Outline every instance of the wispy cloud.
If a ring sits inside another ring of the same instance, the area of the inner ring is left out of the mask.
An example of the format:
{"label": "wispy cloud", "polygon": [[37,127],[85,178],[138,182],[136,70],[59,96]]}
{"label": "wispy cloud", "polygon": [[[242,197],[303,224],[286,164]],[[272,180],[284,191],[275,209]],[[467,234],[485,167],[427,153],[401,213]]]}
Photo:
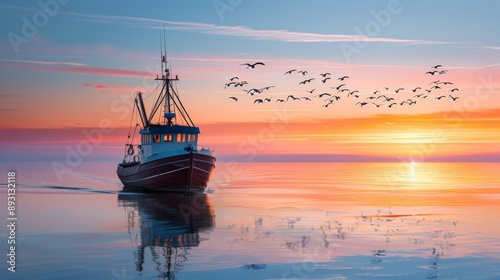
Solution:
{"label": "wispy cloud", "polygon": [[81,66],[85,66],[85,64],[72,62],[66,62],[48,61],[30,60],[26,60],[6,59],[0,59],[0,61],[10,62],[19,63],[39,64],[46,65],[62,65]]}
{"label": "wispy cloud", "polygon": [[67,62],[52,62],[44,61],[22,60],[18,60],[0,59],[0,61],[10,62],[12,63],[0,63],[0,67],[7,68],[11,68],[38,71],[46,71],[70,73],[97,75],[129,77],[151,77],[154,75],[146,71],[139,71],[122,69],[98,67],[94,67],[79,63]]}
{"label": "wispy cloud", "polygon": [[[160,25],[165,25],[165,29],[172,30],[192,32],[196,32],[204,34],[243,38],[255,40],[263,40],[293,42],[378,42],[412,44],[448,44],[449,42],[404,39],[377,37],[372,37],[361,35],[326,34],[309,32],[297,32],[285,30],[260,30],[242,26],[228,26],[204,23],[190,22],[181,22],[156,19],[126,16],[97,15],[93,14],[65,13],[74,17],[97,22],[115,24],[124,24],[129,25],[132,23],[136,26],[141,23],[143,28],[151,28],[153,29],[164,28]],[[157,25],[150,25],[153,23]]]}
{"label": "wispy cloud", "polygon": [[128,92],[140,90],[144,90],[144,88],[140,87],[141,88],[135,87],[137,88],[118,86],[109,85],[95,84],[85,83],[81,85],[84,87],[91,87],[97,90],[117,91],[124,91]]}
{"label": "wispy cloud", "polygon": [[500,50],[500,46],[484,46],[483,48],[494,50]]}

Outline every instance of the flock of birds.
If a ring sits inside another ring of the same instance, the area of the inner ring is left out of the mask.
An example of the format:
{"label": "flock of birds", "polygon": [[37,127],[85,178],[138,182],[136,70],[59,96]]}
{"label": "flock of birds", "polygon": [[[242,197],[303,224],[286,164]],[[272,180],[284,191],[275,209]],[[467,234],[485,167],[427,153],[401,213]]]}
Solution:
{"label": "flock of birds", "polygon": [[[290,94],[285,98],[277,98],[273,100],[273,96],[258,98],[256,97],[271,90],[276,87],[272,85],[261,87],[250,87],[250,83],[236,76],[228,78],[224,86],[225,89],[239,89],[247,95],[253,97],[253,103],[256,104],[273,102],[277,103],[303,101],[312,101],[316,99],[322,100],[322,108],[327,108],[331,105],[347,99],[354,100],[354,104],[361,107],[368,106],[391,108],[395,106],[401,106],[406,105],[411,106],[416,104],[421,100],[429,98],[438,101],[445,99],[456,101],[460,97],[455,95],[460,91],[459,88],[455,87],[453,82],[437,79],[423,87],[406,88],[400,87],[392,89],[385,87],[379,90],[367,91],[354,90],[350,89],[348,82],[351,78],[346,75],[335,77],[329,72],[322,73],[312,78],[307,70],[292,69],[284,72],[284,75],[298,75],[303,77],[298,84],[299,87],[303,87],[304,94]],[[431,67],[425,74],[431,76],[438,76],[447,74],[448,70],[443,69],[443,65],[439,64]],[[325,85],[330,83],[329,90],[318,90],[313,86],[305,90],[305,86],[314,84],[315,81]],[[257,62],[253,63],[244,63],[239,66],[245,66],[249,69],[254,69],[266,66],[265,62]],[[242,97],[230,96],[229,99],[237,103]]]}

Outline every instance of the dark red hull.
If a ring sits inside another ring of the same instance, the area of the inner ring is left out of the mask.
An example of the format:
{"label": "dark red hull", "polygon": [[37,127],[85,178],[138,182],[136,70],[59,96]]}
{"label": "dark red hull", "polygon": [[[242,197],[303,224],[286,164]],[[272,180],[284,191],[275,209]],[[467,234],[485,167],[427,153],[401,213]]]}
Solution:
{"label": "dark red hull", "polygon": [[149,162],[132,165],[128,164],[118,164],[117,173],[125,188],[144,191],[184,192],[203,192],[206,188],[212,172],[215,166],[215,157],[202,154],[192,153],[193,154],[178,155]]}

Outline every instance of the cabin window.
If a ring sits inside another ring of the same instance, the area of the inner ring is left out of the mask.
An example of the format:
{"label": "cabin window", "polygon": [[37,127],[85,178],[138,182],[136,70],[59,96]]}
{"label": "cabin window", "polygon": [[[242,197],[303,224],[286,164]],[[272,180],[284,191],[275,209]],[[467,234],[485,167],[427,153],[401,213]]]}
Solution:
{"label": "cabin window", "polygon": [[171,134],[165,134],[164,137],[163,141],[166,142],[173,142],[173,135]]}
{"label": "cabin window", "polygon": [[185,134],[177,134],[177,142],[184,142],[185,140]]}
{"label": "cabin window", "polygon": [[152,135],[144,134],[142,135],[141,136],[141,142],[145,144],[149,143],[151,142],[151,138],[150,136]]}
{"label": "cabin window", "polygon": [[196,134],[187,134],[187,142],[196,142]]}
{"label": "cabin window", "polygon": [[159,143],[160,141],[160,134],[155,134],[153,138],[153,142],[155,143]]}

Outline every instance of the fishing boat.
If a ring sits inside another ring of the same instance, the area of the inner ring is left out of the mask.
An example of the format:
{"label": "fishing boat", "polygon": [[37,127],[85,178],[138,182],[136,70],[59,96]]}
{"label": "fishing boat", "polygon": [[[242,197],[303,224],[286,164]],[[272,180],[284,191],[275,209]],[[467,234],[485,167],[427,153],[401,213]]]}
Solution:
{"label": "fishing boat", "polygon": [[[133,141],[135,133],[131,137],[129,129],[128,141],[125,145],[124,160],[117,166],[117,175],[126,189],[145,191],[184,192],[204,192],[216,162],[213,150],[198,145],[200,130],[193,122],[179,97],[174,85],[179,80],[178,76],[172,77],[168,67],[166,51],[161,51],[161,75],[157,75],[155,79],[161,87],[160,93],[154,101],[150,114],[146,112],[142,93],[138,91],[135,95],[132,116],[137,112],[142,124],[139,131],[140,137],[140,144],[134,146]],[[159,121],[154,124],[153,119],[159,117]],[[137,123],[135,128],[141,126]]]}

